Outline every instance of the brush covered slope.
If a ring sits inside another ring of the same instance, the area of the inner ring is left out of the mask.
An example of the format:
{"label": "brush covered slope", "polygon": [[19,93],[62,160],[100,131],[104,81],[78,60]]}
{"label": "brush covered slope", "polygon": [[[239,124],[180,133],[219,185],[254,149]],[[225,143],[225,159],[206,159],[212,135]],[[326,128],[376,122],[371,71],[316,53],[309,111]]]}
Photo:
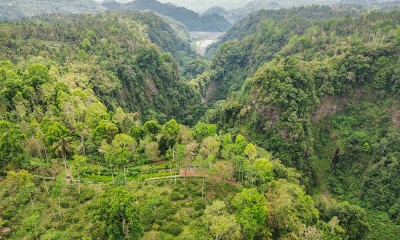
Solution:
{"label": "brush covered slope", "polygon": [[[10,118],[10,114],[2,112],[0,124],[1,169],[7,173],[0,181],[0,236],[9,239],[208,239],[255,239],[260,238],[273,239],[301,238],[328,239],[360,239],[369,231],[365,211],[357,206],[331,199],[312,200],[300,183],[301,176],[295,169],[286,167],[269,153],[249,142],[241,135],[222,134],[215,125],[200,122],[192,128],[179,124],[173,119],[162,125],[153,119],[141,124],[131,113],[125,113],[121,108],[109,112],[91,90],[62,84],[64,79],[53,82],[57,89],[57,104],[49,107],[44,104],[36,105],[35,108],[49,108],[45,115],[32,114],[28,116],[20,115],[22,106],[15,102],[8,102],[18,119]],[[36,64],[28,66],[29,75],[26,71],[8,62],[0,62],[1,72],[8,85],[11,78],[29,83],[33,79],[38,81],[52,74],[52,70]],[[65,113],[65,106],[78,111],[75,115]]]}
{"label": "brush covered slope", "polygon": [[[368,230],[365,211],[357,206],[331,199],[312,200],[301,184],[301,176],[295,169],[286,167],[268,152],[247,141],[242,135],[223,134],[215,125],[199,122],[192,128],[179,124],[173,119],[161,124],[156,120],[146,120],[146,111],[134,112],[124,104],[124,97],[137,91],[131,84],[137,84],[143,95],[163,86],[156,81],[149,87],[149,82],[161,77],[165,81],[178,81],[173,75],[179,73],[172,55],[162,52],[148,37],[141,22],[130,16],[106,15],[76,17],[58,16],[21,23],[8,23],[1,26],[3,45],[2,58],[10,60],[0,62],[0,91],[1,95],[0,118],[0,199],[0,237],[10,239],[208,239],[302,238],[346,239],[350,236],[363,236]],[[176,90],[169,88],[158,94],[170,94],[176,91],[184,97],[185,84],[182,80]],[[133,102],[132,110],[143,109],[141,104],[150,104],[151,100]],[[164,108],[156,108],[158,99],[153,96],[155,117],[160,116]],[[174,95],[167,95],[169,103],[174,104]],[[115,88],[125,93],[113,96]],[[130,78],[130,83],[124,83],[123,77]],[[316,208],[316,203],[325,207]],[[189,102],[185,106],[195,107]]]}
{"label": "brush covered slope", "polygon": [[[400,233],[399,216],[398,162],[399,158],[399,56],[400,48],[399,11],[360,13],[347,17],[325,8],[310,7],[292,10],[298,17],[278,17],[280,12],[258,12],[234,27],[225,40],[218,47],[210,64],[193,54],[179,26],[151,13],[134,13],[43,17],[21,22],[1,23],[0,31],[0,238],[13,239],[333,239],[397,239]],[[214,104],[199,122],[205,107],[200,102]],[[332,11],[332,18],[321,17],[320,11]],[[181,70],[185,76],[195,76],[190,82],[182,77]]]}
{"label": "brush covered slope", "polygon": [[398,211],[400,192],[398,188],[399,173],[398,169],[399,153],[398,143],[400,130],[398,122],[399,114],[400,66],[399,61],[400,45],[399,10],[387,13],[373,12],[352,18],[348,17],[327,19],[300,17],[280,19],[269,18],[266,11],[249,17],[234,27],[226,39],[220,45],[209,69],[191,82],[208,102],[228,97],[227,100],[217,101],[215,108],[207,113],[205,119],[234,134],[241,133],[267,149],[286,164],[302,171],[305,175],[304,181],[309,190],[326,195],[333,194],[337,198],[351,201],[371,211],[380,211],[380,214],[371,213],[371,222],[376,215],[390,217],[394,231],[392,235],[382,234],[387,230],[374,222],[370,238],[376,238],[395,239],[399,227],[393,226],[399,219]]}
{"label": "brush covered slope", "polygon": [[[140,119],[156,119],[162,122],[166,122],[167,116],[176,118],[188,124],[201,116],[200,100],[180,76],[178,64],[171,54],[178,55],[182,52],[186,55],[191,55],[192,51],[188,42],[180,38],[168,23],[161,18],[151,13],[127,13],[125,14],[112,14],[68,16],[54,16],[23,22],[4,24],[0,26],[1,50],[0,59],[9,60],[20,66],[27,67],[33,63],[39,63],[36,69],[24,69],[24,74],[31,75],[32,79],[27,82],[32,85],[27,85],[25,81],[11,79],[7,81],[16,85],[7,87],[10,92],[2,97],[2,106],[9,114],[13,114],[8,101],[18,102],[26,109],[22,115],[40,114],[45,115],[48,107],[34,108],[38,105],[45,104],[51,107],[58,104],[58,88],[70,87],[93,91],[108,109],[115,110],[118,106],[129,112],[139,113]],[[52,69],[51,74],[45,74],[45,78],[38,80],[34,80],[36,75],[47,69]],[[53,101],[44,97],[45,94],[53,95]],[[31,90],[25,89],[31,86]],[[68,114],[66,110],[61,112]],[[60,79],[64,80],[58,83]]]}

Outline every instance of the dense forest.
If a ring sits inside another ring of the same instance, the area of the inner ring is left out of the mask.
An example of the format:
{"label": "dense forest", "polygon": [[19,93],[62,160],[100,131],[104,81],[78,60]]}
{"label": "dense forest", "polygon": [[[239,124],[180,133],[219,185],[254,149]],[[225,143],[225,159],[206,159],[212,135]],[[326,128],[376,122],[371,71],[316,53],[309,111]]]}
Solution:
{"label": "dense forest", "polygon": [[234,25],[220,41],[208,49],[208,58],[196,56],[186,29],[174,20],[148,12],[128,12],[71,15],[67,14],[47,15],[25,20],[0,23],[0,239],[294,239],[335,239],[340,240],[383,239],[397,239],[400,234],[400,104],[400,11],[369,11],[313,6],[299,8],[256,12]]}
{"label": "dense forest", "polygon": [[178,21],[182,24],[186,26],[189,31],[199,31],[222,32],[226,31],[231,27],[231,23],[229,22],[221,15],[213,13],[199,15],[199,14],[191,10],[168,3],[161,3],[156,0],[134,0],[123,3],[111,0],[104,1],[86,0],[5,0],[0,0],[0,20],[15,20],[38,16],[44,14],[66,13],[75,14],[92,14],[108,12],[135,11],[150,11],[170,18]]}
{"label": "dense forest", "polygon": [[[400,193],[398,188],[399,170],[399,110],[400,48],[399,11],[387,13],[373,12],[353,17],[337,17],[326,19],[318,16],[335,15],[330,8],[311,7],[291,10],[298,16],[282,18],[288,11],[262,11],[250,16],[232,28],[219,45],[214,47],[215,54],[208,70],[192,81],[205,101],[215,101],[215,108],[208,111],[205,118],[231,134],[240,133],[271,152],[285,164],[296,168],[303,173],[303,182],[309,192],[317,194],[330,194],[337,199],[348,200],[371,211],[371,219],[378,213],[380,217],[385,216],[398,223],[398,204]],[[386,236],[381,232],[373,236]]]}
{"label": "dense forest", "polygon": [[[10,93],[1,97],[6,98],[4,103],[10,101],[19,102],[25,110],[24,116],[37,111],[39,115],[45,115],[48,106],[57,106],[58,84],[62,88],[81,88],[92,91],[103,103],[108,110],[115,110],[119,107],[134,113],[140,113],[141,119],[156,119],[162,122],[166,122],[167,116],[175,118],[189,124],[194,119],[198,119],[201,112],[200,100],[193,93],[187,84],[181,78],[178,65],[173,56],[189,56],[193,53],[189,44],[175,32],[171,26],[160,17],[150,13],[133,13],[129,14],[80,15],[71,17],[62,15],[39,19],[22,24],[18,22],[2,25],[2,39],[0,58],[14,62],[27,69],[30,74],[43,71],[47,68],[52,69],[51,74],[43,79],[31,82],[30,86],[25,84],[28,80],[21,79],[17,81],[12,77],[7,81],[16,85],[7,89],[12,89]],[[13,106],[7,104],[7,112],[14,115]],[[43,94],[54,95],[53,100],[44,98]],[[14,119],[22,116],[8,117]],[[31,63],[39,64],[32,67]],[[53,82],[61,79],[60,83]],[[63,108],[62,112],[68,114]]]}

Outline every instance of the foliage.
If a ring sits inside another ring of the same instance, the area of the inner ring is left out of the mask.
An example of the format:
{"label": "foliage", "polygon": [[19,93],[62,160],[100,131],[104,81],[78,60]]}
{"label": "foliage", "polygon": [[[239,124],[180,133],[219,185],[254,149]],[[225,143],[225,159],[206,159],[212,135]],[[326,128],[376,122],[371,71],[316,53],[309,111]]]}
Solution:
{"label": "foliage", "polygon": [[208,137],[213,136],[217,133],[217,129],[216,125],[212,124],[207,124],[203,122],[198,122],[195,126],[193,132],[193,134],[197,141],[201,142],[204,138]]}
{"label": "foliage", "polygon": [[128,135],[124,134],[117,134],[111,143],[110,148],[108,154],[109,161],[113,162],[113,165],[119,166],[119,167],[123,166],[132,161],[134,152],[135,150],[135,143],[132,137]]}
{"label": "foliage", "polygon": [[240,239],[240,225],[236,221],[234,216],[228,213],[227,214],[225,203],[221,201],[215,201],[205,209],[204,220],[205,223],[208,227],[211,234],[213,238],[218,239]]}
{"label": "foliage", "polygon": [[[304,226],[312,226],[318,223],[319,211],[313,207],[313,201],[310,196],[305,195],[304,191],[293,184],[287,183],[283,180],[279,180],[276,184],[267,194],[266,197],[268,200],[268,220],[271,225],[271,229],[273,236],[298,236]],[[292,214],[287,214],[289,212]]]}
{"label": "foliage", "polygon": [[[200,97],[181,79],[177,63],[170,53],[161,51],[171,51],[177,56],[183,54],[193,56],[187,42],[176,37],[176,33],[164,18],[152,14],[134,13],[117,14],[81,15],[75,17],[59,15],[34,19],[20,23],[9,23],[0,27],[0,31],[5,37],[13,35],[0,43],[1,52],[0,60],[9,60],[19,65],[20,70],[18,74],[12,65],[2,64],[2,81],[14,83],[7,86],[1,83],[1,89],[9,101],[14,101],[5,109],[19,117],[25,117],[32,113],[37,116],[43,116],[48,107],[40,109],[38,105],[44,104],[59,115],[75,116],[67,122],[87,117],[87,122],[92,127],[97,124],[99,119],[109,120],[106,115],[95,115],[104,112],[105,108],[115,111],[119,107],[128,112],[138,112],[141,120],[157,119],[162,122],[166,122],[166,116],[176,117],[187,124],[193,123],[199,118],[204,108],[200,105]],[[93,102],[93,94],[101,100],[103,107]],[[82,111],[89,107],[90,113],[86,116],[82,116]],[[23,39],[30,39],[26,43],[22,43]],[[21,85],[22,81],[29,85]],[[9,40],[11,44],[5,44]],[[22,74],[26,70],[28,74]]]}
{"label": "foliage", "polygon": [[247,239],[254,239],[256,235],[260,238],[260,233],[267,232],[263,227],[266,220],[267,212],[267,202],[264,196],[257,191],[257,189],[244,189],[243,191],[237,194],[232,201],[232,205],[234,209],[238,212],[237,217],[237,221],[242,227],[243,236]]}
{"label": "foliage", "polygon": [[132,199],[122,188],[117,188],[113,189],[100,198],[96,208],[94,212],[94,217],[95,221],[98,221],[101,227],[100,230],[100,237],[105,237],[108,239],[138,239],[143,234],[143,230],[138,216],[138,213],[134,205],[132,205]]}
{"label": "foliage", "polygon": [[154,120],[150,120],[150,121],[145,122],[144,127],[143,125],[144,130],[151,134],[158,134],[160,132],[161,128],[161,127],[158,122]]}
{"label": "foliage", "polygon": [[17,167],[21,165],[23,158],[23,148],[20,141],[23,141],[24,137],[17,127],[14,126],[11,122],[5,121],[0,121],[0,170],[4,167],[9,164],[13,165]]}
{"label": "foliage", "polygon": [[[397,41],[399,20],[399,11],[386,12],[374,11],[354,17],[343,17],[340,12],[329,17],[319,15],[309,8],[274,11],[261,11],[245,19],[232,28],[219,45],[208,69],[192,82],[209,101],[223,99],[215,104],[215,108],[208,111],[203,120],[233,134],[242,134],[256,144],[270,151],[286,165],[299,169],[302,173],[301,182],[306,185],[307,192],[332,192],[337,199],[345,200],[373,211],[391,212],[392,220],[397,218],[396,205],[400,192],[397,188],[398,131],[398,94],[399,65],[398,60],[399,46]],[[245,170],[242,178],[253,184],[254,169],[247,162],[247,175]],[[288,173],[273,167],[274,176],[284,176]],[[225,148],[221,156],[229,160],[229,149]],[[294,15],[300,13],[300,17],[288,18],[283,16],[290,13]],[[246,162],[237,158],[237,166],[245,166]],[[371,227],[370,235],[376,235],[377,227]]]}
{"label": "foliage", "polygon": [[[0,226],[13,229],[5,238],[10,239],[84,239],[88,238],[109,239],[206,239],[358,239],[389,238],[398,235],[399,203],[399,119],[398,99],[399,87],[398,36],[399,12],[370,12],[353,18],[336,15],[329,19],[319,16],[317,12],[334,12],[324,8],[310,8],[256,13],[237,25],[224,41],[204,73],[187,63],[197,77],[187,84],[178,71],[192,58],[186,44],[181,42],[164,19],[152,14],[132,13],[67,16],[61,15],[45,16],[21,22],[1,23],[0,28],[0,59],[9,60],[0,62],[0,200]],[[214,103],[201,122],[196,123],[204,109],[201,102],[225,99]],[[300,12],[304,18],[279,17],[280,13],[296,13]],[[63,157],[63,164],[56,158]]]}

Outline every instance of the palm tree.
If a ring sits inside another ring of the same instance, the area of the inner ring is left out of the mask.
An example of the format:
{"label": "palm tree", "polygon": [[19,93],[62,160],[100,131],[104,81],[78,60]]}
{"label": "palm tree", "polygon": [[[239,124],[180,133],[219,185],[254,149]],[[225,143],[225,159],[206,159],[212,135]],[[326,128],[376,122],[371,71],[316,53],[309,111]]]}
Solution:
{"label": "palm tree", "polygon": [[71,176],[68,170],[67,159],[67,153],[71,151],[71,147],[70,145],[71,141],[71,137],[61,137],[59,141],[53,143],[53,148],[55,151],[56,156],[62,156],[66,173],[66,177],[70,180]]}

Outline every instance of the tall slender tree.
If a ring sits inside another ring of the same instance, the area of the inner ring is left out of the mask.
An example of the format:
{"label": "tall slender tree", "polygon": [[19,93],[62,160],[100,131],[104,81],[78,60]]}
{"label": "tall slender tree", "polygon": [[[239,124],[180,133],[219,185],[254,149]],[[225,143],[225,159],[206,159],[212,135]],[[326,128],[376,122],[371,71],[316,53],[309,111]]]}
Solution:
{"label": "tall slender tree", "polygon": [[69,179],[71,178],[71,174],[70,174],[68,165],[67,160],[67,153],[72,151],[71,144],[72,139],[73,138],[64,136],[60,138],[60,140],[54,143],[53,144],[53,149],[55,150],[55,154],[58,156],[61,156],[63,160],[66,173],[66,177]]}

